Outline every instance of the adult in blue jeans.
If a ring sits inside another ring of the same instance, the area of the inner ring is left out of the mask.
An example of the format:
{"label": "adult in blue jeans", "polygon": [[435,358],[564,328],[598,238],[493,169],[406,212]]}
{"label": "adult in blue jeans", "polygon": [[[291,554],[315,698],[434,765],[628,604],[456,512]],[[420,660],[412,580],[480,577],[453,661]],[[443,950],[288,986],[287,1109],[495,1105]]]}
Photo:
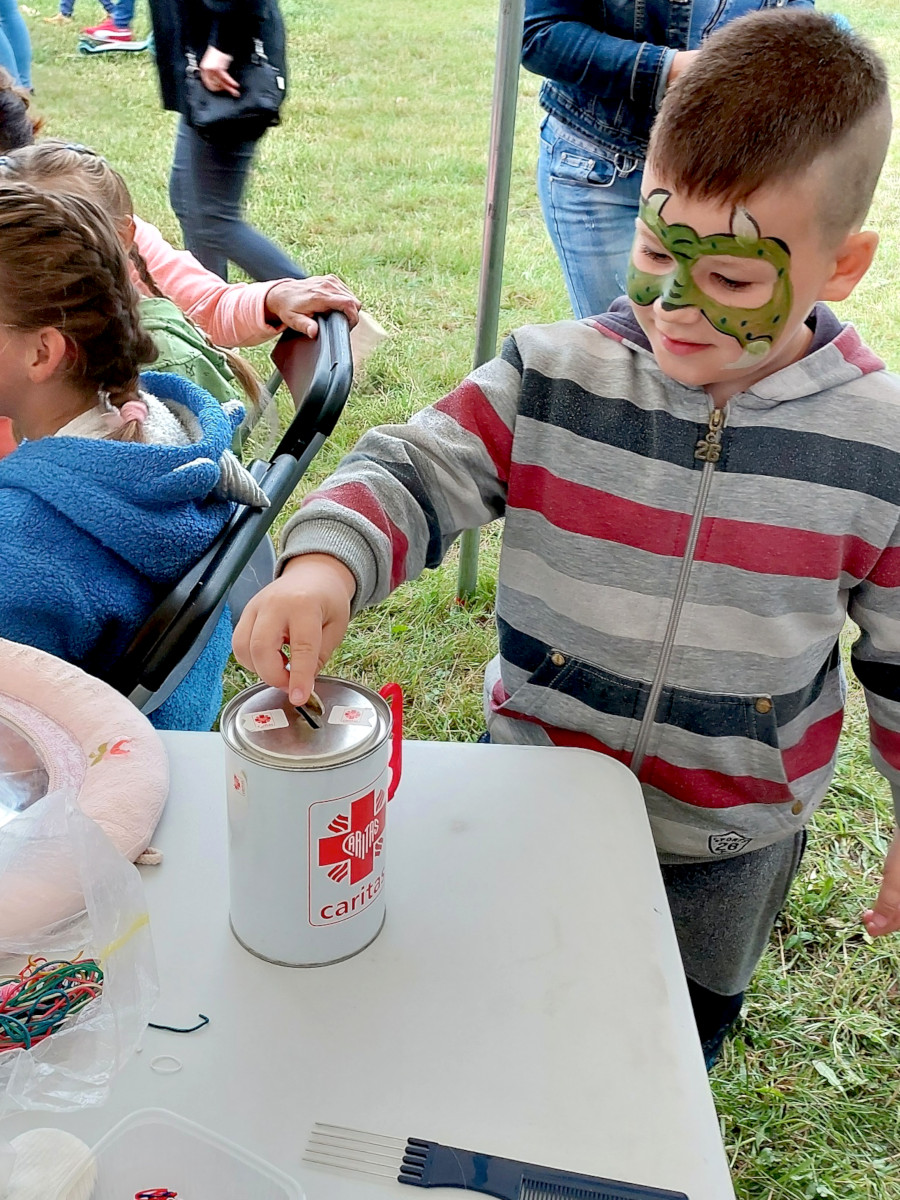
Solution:
{"label": "adult in blue jeans", "polygon": [[180,222],[185,245],[205,267],[226,279],[230,260],[257,281],[306,275],[282,250],[243,218],[243,197],[259,138],[249,140],[242,134],[205,139],[190,125],[185,83],[189,52],[196,58],[204,87],[237,95],[241,68],[251,56],[256,38],[262,41],[269,61],[285,72],[285,38],[282,17],[274,0],[150,0],[156,51],[156,61],[165,108],[181,113],[169,186],[170,202]]}
{"label": "adult in blue jeans", "polygon": [[576,318],[605,312],[616,297],[623,294],[649,132],[661,98],[715,28],[749,12],[794,4],[813,6],[810,0],[603,0],[526,0],[522,63],[528,70],[545,77],[539,100],[546,113],[541,128],[537,180],[544,219],[562,267],[569,296]]}
{"label": "adult in blue jeans", "polygon": [[0,0],[0,66],[8,72],[15,83],[28,91],[32,91],[31,65],[32,59],[31,42],[27,27],[15,0]]}

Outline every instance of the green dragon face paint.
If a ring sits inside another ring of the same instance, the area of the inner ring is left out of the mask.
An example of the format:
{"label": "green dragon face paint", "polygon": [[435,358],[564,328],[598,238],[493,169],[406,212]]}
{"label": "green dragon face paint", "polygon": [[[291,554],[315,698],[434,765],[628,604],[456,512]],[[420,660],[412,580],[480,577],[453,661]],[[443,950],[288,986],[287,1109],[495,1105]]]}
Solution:
{"label": "green dragon face paint", "polygon": [[[762,238],[758,227],[746,210],[737,207],[732,214],[730,233],[701,237],[688,225],[666,223],[660,214],[671,193],[659,188],[641,201],[639,216],[675,264],[669,271],[659,274],[641,270],[631,258],[627,279],[627,294],[636,305],[648,306],[661,298],[664,308],[697,307],[713,328],[736,339],[743,349],[741,356],[731,367],[742,368],[759,363],[769,351],[787,321],[792,305],[792,291],[790,279],[790,251],[784,243],[774,238]],[[724,304],[709,295],[695,282],[693,274],[696,263],[705,256],[722,256],[767,261],[776,271],[771,298],[757,308],[745,308]]]}

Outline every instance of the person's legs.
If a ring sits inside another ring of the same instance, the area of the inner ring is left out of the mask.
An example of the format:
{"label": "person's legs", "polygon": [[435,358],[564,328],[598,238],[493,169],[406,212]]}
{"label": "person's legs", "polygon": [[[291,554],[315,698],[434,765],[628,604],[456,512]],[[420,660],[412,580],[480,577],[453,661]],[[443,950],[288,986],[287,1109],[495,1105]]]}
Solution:
{"label": "person's legs", "polygon": [[0,31],[3,35],[5,45],[0,45],[0,65],[4,66],[23,88],[30,90],[32,86],[31,71],[32,51],[30,38],[26,24],[19,10],[16,0],[0,0]]}
{"label": "person's legs", "polygon": [[178,125],[169,182],[169,192],[170,204],[180,224],[185,247],[206,266],[221,277],[227,280],[227,256],[220,255],[215,258],[202,259],[200,253],[201,248],[197,233],[197,218],[195,196],[195,180],[193,160],[193,148],[197,137],[182,116]]}
{"label": "person's legs", "polygon": [[610,156],[548,115],[542,124],[537,175],[538,191],[545,223],[558,256],[575,316],[584,317],[607,311],[613,300],[625,292],[626,276],[640,196],[641,170],[631,161],[615,164]]}
{"label": "person's legs", "polygon": [[7,71],[14,82],[19,85],[18,71],[14,53],[5,32],[1,20],[0,23],[0,67]]}
{"label": "person's legs", "polygon": [[256,147],[256,141],[232,143],[206,141],[189,127],[185,127],[190,147],[194,204],[193,235],[196,245],[192,250],[205,267],[226,278],[229,259],[257,281],[287,277],[304,278],[306,273],[277,246],[244,220],[242,201]]}
{"label": "person's legs", "polygon": [[116,0],[111,11],[111,15],[116,28],[121,29],[130,29],[134,13],[135,4],[135,0]]}
{"label": "person's legs", "polygon": [[785,901],[806,847],[806,833],[803,829],[792,836],[761,849],[728,859],[661,866],[707,1067],[712,1067],[728,1032],[740,1012],[745,989],[769,939],[775,921]]}

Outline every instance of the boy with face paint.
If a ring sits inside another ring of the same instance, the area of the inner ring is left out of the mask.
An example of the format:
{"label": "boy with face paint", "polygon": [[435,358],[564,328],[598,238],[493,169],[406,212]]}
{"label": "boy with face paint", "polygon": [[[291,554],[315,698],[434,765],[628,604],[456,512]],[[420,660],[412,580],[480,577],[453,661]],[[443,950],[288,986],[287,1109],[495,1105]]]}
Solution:
{"label": "boy with face paint", "polygon": [[[302,704],[353,613],[440,561],[460,531],[505,516],[497,598],[499,654],[486,671],[485,710],[491,741],[588,747],[627,763],[642,784],[707,1062],[714,1061],[800,862],[807,824],[832,777],[845,696],[838,641],[848,611],[861,630],[853,661],[870,705],[873,760],[900,797],[900,382],[822,302],[847,298],[871,261],[878,237],[861,229],[886,151],[891,126],[884,64],[866,44],[816,12],[776,9],[739,19],[716,34],[666,95],[651,140],[626,298],[600,318],[516,330],[499,356],[406,425],[373,429],[286,526],[280,577],[246,608],[233,642],[239,660]],[[900,841],[893,842],[875,905],[862,918],[873,936],[900,929]],[[290,675],[279,652],[285,641],[292,647]]]}

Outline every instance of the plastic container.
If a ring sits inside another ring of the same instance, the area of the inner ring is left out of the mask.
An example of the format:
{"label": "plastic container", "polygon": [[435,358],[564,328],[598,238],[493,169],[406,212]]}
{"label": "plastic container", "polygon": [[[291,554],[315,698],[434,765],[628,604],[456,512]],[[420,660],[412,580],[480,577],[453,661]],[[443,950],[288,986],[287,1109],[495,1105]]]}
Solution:
{"label": "plastic container", "polygon": [[166,1110],[146,1109],[134,1113],[113,1128],[93,1147],[99,1175],[90,1200],[130,1200],[141,1190],[168,1189],[184,1200],[304,1200],[304,1193],[297,1183],[262,1160],[213,1133]]}

